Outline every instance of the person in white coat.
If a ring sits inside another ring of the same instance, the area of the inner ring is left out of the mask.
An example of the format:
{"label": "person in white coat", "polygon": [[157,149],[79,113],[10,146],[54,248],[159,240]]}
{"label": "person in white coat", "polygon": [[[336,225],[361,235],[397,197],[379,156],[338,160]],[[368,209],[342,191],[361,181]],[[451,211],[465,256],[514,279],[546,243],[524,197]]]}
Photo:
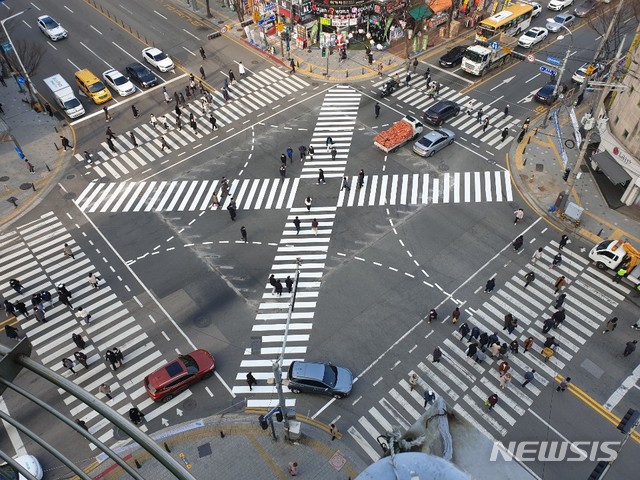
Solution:
{"label": "person in white coat", "polygon": [[245,76],[246,72],[244,65],[243,66],[242,62],[239,62],[238,69],[239,67],[239,75],[241,78]]}

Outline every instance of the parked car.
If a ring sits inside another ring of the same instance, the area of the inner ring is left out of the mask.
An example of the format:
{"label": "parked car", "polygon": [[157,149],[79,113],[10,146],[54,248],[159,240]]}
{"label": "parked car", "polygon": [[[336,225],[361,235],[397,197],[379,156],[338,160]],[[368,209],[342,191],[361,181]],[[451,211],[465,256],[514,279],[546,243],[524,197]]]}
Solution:
{"label": "parked car", "polygon": [[553,104],[557,100],[560,87],[554,96],[555,83],[548,83],[548,84],[539,89],[538,92],[535,93],[534,98],[536,101],[549,105]]}
{"label": "parked car", "polygon": [[586,0],[581,4],[577,6],[574,10],[575,15],[579,17],[584,17],[598,7],[601,4],[595,0]]}
{"label": "parked car", "polygon": [[351,393],[353,381],[353,375],[351,371],[346,368],[333,365],[329,363],[323,363],[300,361],[293,361],[290,366],[288,372],[288,387],[292,393],[315,393],[329,395],[335,398],[343,398],[347,396]]}
{"label": "parked car", "polygon": [[585,80],[587,76],[587,68],[592,65],[594,68],[592,75],[598,75],[602,73],[604,69],[604,66],[600,64],[595,64],[585,63],[576,71],[572,77],[572,81],[576,83],[582,84]]}
{"label": "parked car", "polygon": [[138,83],[141,87],[146,88],[156,85],[158,81],[157,77],[145,66],[140,63],[136,62],[131,64],[126,67],[126,72],[129,77]]}
{"label": "parked car", "polygon": [[[23,455],[14,457],[15,461],[24,468],[32,475],[39,480],[43,479],[43,470],[41,465],[35,456],[29,455]],[[0,464],[0,479],[5,480],[26,480],[24,476],[20,474],[16,469],[7,463]]]}
{"label": "parked car", "polygon": [[540,42],[547,38],[549,32],[546,28],[540,27],[533,27],[519,37],[518,45],[524,48],[530,48]]}
{"label": "parked car", "polygon": [[530,4],[533,8],[533,10],[532,17],[535,18],[539,16],[542,10],[542,6],[540,3],[534,2],[521,2]]}
{"label": "parked car", "polygon": [[112,88],[121,96],[127,96],[135,93],[136,89],[130,80],[117,70],[111,69],[104,72],[102,76],[106,84]]}
{"label": "parked car", "polygon": [[215,362],[213,356],[207,351],[202,349],[198,349],[187,355],[180,355],[177,359],[172,361],[148,375],[144,379],[144,386],[149,396],[155,401],[168,401],[180,392],[184,390],[194,383],[212,376],[215,369]]}
{"label": "parked car", "polygon": [[439,61],[440,65],[446,68],[455,66],[461,64],[463,56],[469,45],[459,45],[454,47],[440,57]]}
{"label": "parked car", "polygon": [[175,67],[173,61],[163,52],[159,49],[154,47],[149,47],[142,50],[142,54],[145,61],[156,68],[161,72],[166,72],[174,69]]}
{"label": "parked car", "polygon": [[447,120],[459,114],[460,110],[460,106],[452,101],[445,100],[436,103],[424,112],[424,121],[432,125],[439,126],[443,124]]}
{"label": "parked car", "polygon": [[550,1],[547,6],[549,10],[558,11],[559,11],[572,5],[573,5],[574,1],[575,0],[550,0]]}
{"label": "parked car", "polygon": [[455,133],[450,130],[444,128],[440,128],[432,131],[416,142],[413,147],[413,151],[417,154],[424,157],[430,157],[447,146],[453,144],[455,139]]}
{"label": "parked car", "polygon": [[549,19],[545,27],[551,32],[556,33],[560,31],[563,26],[566,27],[572,26],[575,21],[576,17],[572,14],[564,13],[556,16],[552,19]]}
{"label": "parked car", "polygon": [[68,34],[67,30],[62,27],[57,21],[48,15],[38,17],[37,22],[40,29],[43,33],[53,41],[57,41],[61,39],[66,38]]}

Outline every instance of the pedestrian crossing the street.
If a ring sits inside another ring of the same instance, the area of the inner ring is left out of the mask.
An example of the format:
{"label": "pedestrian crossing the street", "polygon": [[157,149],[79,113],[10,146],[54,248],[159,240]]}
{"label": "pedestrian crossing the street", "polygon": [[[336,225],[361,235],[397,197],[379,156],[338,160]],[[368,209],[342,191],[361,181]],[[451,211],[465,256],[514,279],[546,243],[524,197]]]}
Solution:
{"label": "pedestrian crossing the street", "polygon": [[[461,113],[446,122],[445,127],[453,127],[460,130],[470,142],[478,141],[496,150],[503,150],[520,131],[520,120],[508,114],[504,115],[503,110],[476,100],[442,84],[439,94],[432,98],[427,93],[429,89],[423,75],[412,75],[408,89],[405,81],[406,69],[400,69],[390,74],[391,79],[397,75],[402,86],[391,94],[392,97],[409,105],[417,110],[420,117],[424,111],[437,102],[444,100],[452,101],[461,106]],[[483,129],[483,123],[477,116],[478,111],[482,111],[482,119],[489,118],[489,123],[486,129]],[[374,88],[382,90],[388,78],[373,83]],[[502,132],[507,127],[509,134],[503,141]]]}
{"label": "pedestrian crossing the street", "polygon": [[[157,404],[148,397],[143,385],[143,377],[167,361],[136,319],[117,296],[110,285],[110,279],[116,276],[113,268],[104,263],[102,267],[95,266],[79,247],[71,234],[52,211],[1,236],[0,243],[3,253],[0,263],[0,294],[11,302],[24,301],[29,311],[27,318],[19,313],[15,321],[21,334],[26,334],[33,346],[33,352],[43,365],[62,375],[126,417],[131,406],[136,406],[144,413],[147,423],[191,396],[191,391],[187,390],[165,404]],[[121,443],[114,435],[113,425],[88,406],[62,390],[57,389],[73,418],[85,420],[90,432],[113,448]],[[46,322],[37,322],[32,312],[31,295],[45,290],[51,292],[53,304],[45,309]],[[72,310],[60,302],[55,290],[61,282],[71,293],[71,303],[75,309],[81,307],[91,313],[90,323],[82,322]],[[76,362],[74,374],[62,365],[62,358],[74,359],[74,352],[82,351],[88,358],[88,370]],[[124,354],[124,365],[114,371],[105,360],[106,351],[116,347]],[[86,342],[85,349],[79,349],[72,340],[72,333],[79,333]],[[113,399],[109,400],[97,390],[104,382],[110,386]],[[10,278],[19,280],[24,288],[21,294],[8,287]],[[92,272],[101,279],[98,290],[89,285],[88,276]],[[65,242],[71,247],[75,259],[62,255]]]}
{"label": "pedestrian crossing the street", "polygon": [[[312,158],[308,155],[302,167],[301,178],[319,178],[319,170],[323,170],[325,178],[343,178],[347,162],[348,154],[352,141],[361,98],[361,94],[350,87],[338,85],[329,90],[325,95],[310,143],[315,152]],[[336,149],[334,159],[331,147]],[[327,142],[330,137],[332,141],[331,145]]]}
{"label": "pedestrian crossing the street", "polygon": [[292,207],[298,189],[300,178],[274,179],[238,179],[230,181],[229,194],[225,196],[219,180],[199,180],[104,183],[96,181],[89,184],[76,200],[76,204],[81,210],[89,213],[120,212],[150,212],[223,210],[227,207],[233,197],[239,210],[259,209],[288,209]]}
{"label": "pedestrian crossing the street", "polygon": [[[92,163],[87,163],[84,154],[79,153],[75,155],[77,160],[86,164],[86,168],[94,170],[98,176],[119,179],[127,176],[139,169],[148,169],[153,163],[162,163],[171,151],[196,142],[213,132],[206,105],[203,106],[199,97],[181,107],[182,127],[178,128],[173,103],[166,116],[167,129],[163,125],[163,118],[159,116],[157,127],[152,126],[146,119],[131,131],[136,139],[137,146],[135,146],[128,132],[120,132],[113,141],[117,152],[112,152],[106,141],[101,143],[98,152],[92,152]],[[260,109],[269,108],[275,103],[309,86],[307,82],[299,76],[291,75],[276,67],[270,67],[264,70],[254,72],[229,86],[228,91],[231,98],[230,102],[225,101],[221,91],[212,92],[212,112],[217,121],[216,128],[220,128],[253,114]],[[197,127],[195,131],[189,126],[189,114],[196,118]],[[161,135],[170,149],[162,151]]]}
{"label": "pedestrian crossing the street", "polygon": [[[543,257],[535,264],[529,263],[511,279],[496,278],[496,283],[504,282],[503,286],[490,293],[478,309],[462,308],[462,316],[455,329],[466,322],[470,328],[477,325],[481,332],[497,333],[501,342],[508,344],[516,338],[519,343],[519,353],[510,352],[506,358],[492,358],[489,354],[481,364],[466,355],[470,335],[463,340],[457,329],[439,347],[443,354],[440,362],[434,362],[432,354],[421,357],[413,369],[403,372],[404,377],[359,419],[357,424],[350,426],[348,433],[372,461],[378,460],[383,453],[376,438],[398,426],[403,433],[424,413],[423,392],[430,390],[443,397],[457,415],[463,418],[491,440],[500,440],[528,409],[545,388],[556,388],[554,378],[561,373],[586,341],[604,325],[615,313],[616,308],[630,291],[626,286],[612,283],[610,277],[591,265],[589,261],[566,247],[562,250],[563,261],[559,267],[550,268],[553,257],[558,251],[558,244],[553,242],[544,248]],[[566,318],[559,326],[548,333],[542,333],[542,323],[556,311],[555,280],[560,274],[569,279],[564,304]],[[500,389],[500,376],[497,366],[504,361],[509,362],[512,380],[504,389]],[[547,362],[540,352],[548,336],[554,336],[558,344],[552,357]],[[504,329],[504,316],[511,313],[518,321],[518,326],[510,336]],[[500,400],[492,412],[488,413],[484,401],[496,392]],[[535,369],[535,379],[523,387],[524,374]],[[530,336],[534,338],[534,345],[528,352],[524,352],[523,341]],[[410,373],[417,373],[418,385],[413,391],[408,381]],[[525,288],[524,275],[531,270],[537,277]],[[421,350],[433,351],[434,345]]]}
{"label": "pedestrian crossing the street", "polygon": [[367,206],[444,204],[453,203],[509,202],[513,200],[513,195],[511,181],[508,171],[495,171],[491,172],[448,172],[440,175],[434,174],[374,175],[366,176],[363,188],[357,188],[358,176],[351,177],[350,184],[353,188],[341,190],[337,205],[340,207]]}

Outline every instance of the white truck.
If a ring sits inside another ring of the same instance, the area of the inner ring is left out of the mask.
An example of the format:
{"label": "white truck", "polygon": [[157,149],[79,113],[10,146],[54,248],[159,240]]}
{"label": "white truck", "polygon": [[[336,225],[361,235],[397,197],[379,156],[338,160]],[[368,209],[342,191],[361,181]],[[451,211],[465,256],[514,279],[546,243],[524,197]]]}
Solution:
{"label": "white truck", "polygon": [[594,246],[589,253],[589,258],[595,262],[597,268],[604,270],[608,268],[617,272],[620,267],[625,266],[627,272],[625,277],[635,285],[640,285],[640,279],[640,252],[627,242],[620,240],[606,240]]}
{"label": "white truck", "polygon": [[59,107],[71,118],[76,118],[85,114],[85,110],[81,103],[76,97],[72,89],[59,73],[50,77],[44,79],[45,84],[47,85],[52,92]]}
{"label": "white truck", "polygon": [[[466,72],[478,76],[482,76],[487,72],[492,69],[505,64],[510,58],[511,49],[516,46],[518,39],[505,34],[501,34],[491,38],[485,42],[487,46],[480,44],[476,44],[468,47],[464,54],[462,61],[462,69]],[[497,44],[497,50],[491,47],[492,44]]]}
{"label": "white truck", "polygon": [[377,135],[374,140],[374,146],[387,153],[395,151],[410,140],[415,139],[421,134],[424,128],[422,123],[418,120],[410,116],[405,116],[400,121],[396,122],[393,126]]}

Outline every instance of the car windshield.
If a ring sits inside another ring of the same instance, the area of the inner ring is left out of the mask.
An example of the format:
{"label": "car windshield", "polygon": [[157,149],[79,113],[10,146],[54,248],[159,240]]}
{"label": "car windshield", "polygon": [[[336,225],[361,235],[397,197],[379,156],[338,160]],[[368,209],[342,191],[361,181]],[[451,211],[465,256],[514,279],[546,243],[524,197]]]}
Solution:
{"label": "car windshield", "polygon": [[337,381],[337,369],[335,366],[331,365],[325,365],[325,370],[323,379],[323,383],[331,387],[334,387]]}
{"label": "car windshield", "polygon": [[477,63],[481,63],[484,59],[484,55],[479,54],[475,52],[467,50],[464,55],[464,57],[473,62]]}
{"label": "car windshield", "polygon": [[199,368],[195,360],[189,355],[185,355],[180,357],[180,358],[183,362],[184,363],[188,373],[194,374],[198,372]]}
{"label": "car windshield", "polygon": [[123,76],[111,76],[111,78],[114,84],[120,86],[118,85],[122,85],[128,82],[128,80]]}
{"label": "car windshield", "polygon": [[161,52],[154,55],[152,55],[155,61],[160,61],[165,59],[168,57],[162,52]]}
{"label": "car windshield", "polygon": [[106,88],[104,84],[101,82],[99,81],[89,86],[89,91],[92,93],[98,93],[102,91]]}
{"label": "car windshield", "polygon": [[433,141],[427,137],[425,135],[419,142],[419,144],[423,145],[423,146],[428,148],[429,147],[433,144]]}
{"label": "car windshield", "polygon": [[53,29],[58,27],[59,25],[57,22],[50,17],[47,17],[42,20],[44,24],[47,29]]}
{"label": "car windshield", "polygon": [[531,31],[529,31],[525,33],[525,36],[528,37],[535,38],[537,36],[537,32]]}
{"label": "car windshield", "polygon": [[563,24],[565,20],[565,17],[561,16],[556,16],[555,18],[554,16],[553,22],[560,24]]}
{"label": "car windshield", "polygon": [[5,480],[18,480],[18,472],[11,466],[7,464],[8,465],[4,465],[0,466],[0,479]]}
{"label": "car windshield", "polygon": [[64,102],[64,108],[67,110],[79,107],[81,104],[78,99],[74,97],[74,98]]}

